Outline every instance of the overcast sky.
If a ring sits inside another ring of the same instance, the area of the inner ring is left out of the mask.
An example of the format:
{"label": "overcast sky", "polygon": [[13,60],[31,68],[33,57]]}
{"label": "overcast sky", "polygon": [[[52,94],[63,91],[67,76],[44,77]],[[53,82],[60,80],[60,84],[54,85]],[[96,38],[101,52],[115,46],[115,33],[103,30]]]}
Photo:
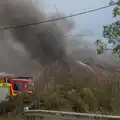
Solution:
{"label": "overcast sky", "polygon": [[[74,29],[74,33],[75,32],[79,33],[81,31],[90,31],[92,32],[97,36],[93,38],[99,38],[102,34],[102,30],[103,26],[111,23],[115,21],[116,19],[112,17],[112,13],[113,7],[109,8],[106,8],[106,9],[94,12],[83,15],[82,15],[72,18],[75,22],[76,24]],[[56,12],[56,10],[54,5],[54,3],[59,11],[59,12],[63,12],[67,15],[68,15],[72,14],[89,10],[94,9],[105,6],[109,4],[110,0],[44,0],[44,7],[45,11],[50,12]]]}

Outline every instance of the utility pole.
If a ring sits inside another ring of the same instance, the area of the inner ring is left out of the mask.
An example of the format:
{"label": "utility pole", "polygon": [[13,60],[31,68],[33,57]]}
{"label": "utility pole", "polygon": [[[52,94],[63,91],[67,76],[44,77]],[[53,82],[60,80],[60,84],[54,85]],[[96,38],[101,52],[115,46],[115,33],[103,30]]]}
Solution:
{"label": "utility pole", "polygon": [[54,6],[56,10],[59,17],[61,17],[59,12],[55,4],[54,5]]}

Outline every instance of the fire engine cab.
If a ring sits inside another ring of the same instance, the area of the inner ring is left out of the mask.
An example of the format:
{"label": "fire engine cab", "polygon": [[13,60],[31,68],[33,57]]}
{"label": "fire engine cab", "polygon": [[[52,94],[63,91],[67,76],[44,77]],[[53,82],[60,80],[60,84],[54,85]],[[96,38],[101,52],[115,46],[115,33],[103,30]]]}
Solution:
{"label": "fire engine cab", "polygon": [[[0,73],[0,101],[2,101],[5,97],[6,96],[14,96],[18,95],[23,92],[25,92],[27,94],[33,93],[32,92],[30,89],[30,87],[32,83],[32,77],[19,77],[12,74]],[[3,95],[3,99],[2,97]]]}

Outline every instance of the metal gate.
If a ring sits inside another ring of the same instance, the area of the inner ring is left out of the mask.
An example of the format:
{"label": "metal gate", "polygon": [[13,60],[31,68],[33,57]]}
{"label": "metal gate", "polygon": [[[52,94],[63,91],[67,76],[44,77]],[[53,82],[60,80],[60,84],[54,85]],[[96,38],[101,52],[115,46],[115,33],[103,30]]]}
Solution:
{"label": "metal gate", "polygon": [[72,112],[57,111],[45,110],[25,110],[24,113],[23,119],[26,120],[120,120],[120,116],[105,115],[95,114],[80,113]]}

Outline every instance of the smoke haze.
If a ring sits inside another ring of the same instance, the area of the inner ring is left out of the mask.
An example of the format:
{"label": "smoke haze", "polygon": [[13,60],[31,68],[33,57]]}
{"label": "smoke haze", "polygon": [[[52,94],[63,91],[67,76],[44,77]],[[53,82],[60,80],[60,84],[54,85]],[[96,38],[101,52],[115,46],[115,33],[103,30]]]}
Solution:
{"label": "smoke haze", "polygon": [[[10,31],[16,41],[23,45],[28,53],[30,53],[30,56],[32,60],[37,60],[40,64],[45,65],[50,64],[55,61],[58,60],[62,61],[63,60],[65,59],[66,53],[66,43],[65,38],[66,40],[65,34],[66,34],[72,29],[73,23],[65,19],[59,22],[54,22],[42,24],[40,25],[30,26],[18,28],[13,29]],[[4,13],[0,12],[3,19],[0,21],[2,26],[3,24],[7,26],[10,25],[15,25],[26,24],[34,22],[44,21],[51,18],[50,16],[50,18],[47,16],[46,15],[42,9],[39,8],[38,9],[36,4],[31,2],[26,2],[19,0],[13,2],[14,4],[10,3],[14,0],[9,0],[9,3],[5,4],[6,0],[4,0],[2,4],[1,5],[2,9],[6,8],[7,9],[3,12]],[[51,15],[54,16],[55,18],[55,15]]]}
{"label": "smoke haze", "polygon": [[[56,61],[57,60],[61,61],[65,61],[66,59],[66,54],[74,49],[79,49],[79,56],[80,60],[84,55],[86,60],[87,59],[92,56],[92,58],[96,59],[96,53],[89,52],[86,52],[90,50],[88,48],[84,48],[84,50],[79,48],[79,43],[84,43],[84,39],[80,42],[73,40],[70,44],[72,45],[66,46],[66,44],[71,41],[69,41],[67,35],[72,29],[74,26],[74,22],[67,19],[62,20],[33,26],[29,26],[18,28],[13,29],[5,31],[0,31],[0,57],[1,55],[0,63],[8,64],[7,71],[5,65],[0,65],[0,70],[1,72],[5,70],[7,72],[14,73],[20,75],[27,74],[36,67],[34,64],[35,63],[31,60],[34,60],[38,62],[44,66],[52,63]],[[0,23],[0,27],[12,26],[16,25],[33,23],[37,22],[44,21],[58,17],[56,14],[52,14],[48,16],[46,14],[42,5],[43,0],[39,0],[39,4],[30,0],[1,0],[0,3],[0,16],[1,14]],[[19,44],[23,46],[25,50],[19,46]],[[62,15],[64,16],[63,12]],[[75,38],[70,38],[73,39]],[[78,38],[81,39],[83,38]]]}

